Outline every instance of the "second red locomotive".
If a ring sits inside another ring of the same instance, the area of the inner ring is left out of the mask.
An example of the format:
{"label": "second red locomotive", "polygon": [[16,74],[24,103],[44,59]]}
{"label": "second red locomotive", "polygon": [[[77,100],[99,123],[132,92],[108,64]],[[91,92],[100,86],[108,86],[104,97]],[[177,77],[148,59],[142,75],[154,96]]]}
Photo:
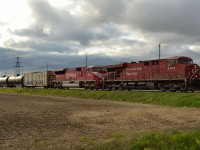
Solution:
{"label": "second red locomotive", "polygon": [[53,72],[55,73],[55,77],[52,81],[52,86],[54,87],[69,88],[74,87],[72,88],[78,87],[88,89],[101,89],[102,87],[102,80],[103,76],[105,73],[105,69],[101,66],[91,66],[87,67],[81,67],[68,69],[68,68],[60,70],[54,70]]}

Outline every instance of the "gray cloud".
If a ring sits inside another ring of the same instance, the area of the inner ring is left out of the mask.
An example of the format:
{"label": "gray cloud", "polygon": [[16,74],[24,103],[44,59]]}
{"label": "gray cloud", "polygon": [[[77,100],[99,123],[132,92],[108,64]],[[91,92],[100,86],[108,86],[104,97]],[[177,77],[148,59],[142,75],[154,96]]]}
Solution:
{"label": "gray cloud", "polygon": [[35,17],[36,21],[36,25],[40,25],[40,27],[44,29],[42,30],[49,29],[49,34],[48,39],[51,40],[55,40],[60,41],[69,40],[78,41],[83,44],[88,44],[89,40],[95,38],[95,31],[94,27],[85,25],[80,22],[79,23],[79,18],[76,17],[71,15],[68,11],[63,9],[58,10],[52,7],[48,2],[42,1],[37,1],[33,0],[35,1],[31,1],[30,5],[33,11],[33,17]]}
{"label": "gray cloud", "polygon": [[11,40],[9,41],[8,41],[6,45],[9,47],[17,47],[19,49],[24,50],[28,50],[40,52],[55,52],[60,53],[73,51],[78,50],[80,45],[75,43],[71,43],[69,42],[63,43],[51,42],[45,41],[41,42],[37,40],[30,40],[22,42],[16,42]]}
{"label": "gray cloud", "polygon": [[13,34],[16,34],[20,36],[37,37],[35,38],[39,38],[46,37],[48,36],[48,34],[44,32],[43,28],[39,27],[32,27],[34,28],[29,29],[31,28],[27,29],[18,29],[14,31],[9,31]]}
{"label": "gray cloud", "polygon": [[[127,12],[127,23],[130,23],[131,26],[139,29],[143,31],[144,32],[149,32],[153,34],[156,33],[161,35],[161,39],[163,37],[165,37],[161,34],[172,33],[168,35],[171,36],[171,34],[177,34],[177,36],[183,36],[187,39],[188,38],[192,38],[194,42],[200,39],[199,33],[200,33],[199,27],[200,21],[200,1],[193,0],[189,1],[185,0],[178,0],[172,1],[160,0],[142,1],[144,0],[139,1],[133,0],[131,1],[132,5],[128,5],[130,6]],[[165,38],[160,40],[165,40],[166,36]],[[179,39],[175,39],[176,41]]]}
{"label": "gray cloud", "polygon": [[[30,60],[27,65],[33,65],[36,60],[45,66],[47,62],[60,62],[68,60],[66,64],[57,66],[52,64],[52,68],[66,67],[71,64],[78,66],[84,64],[84,55],[90,55],[90,64],[108,64],[124,62],[137,61],[145,59],[154,59],[158,58],[158,46],[154,44],[162,43],[161,54],[162,57],[170,57],[176,55],[184,55],[192,57],[199,63],[200,50],[198,46],[200,45],[200,32],[199,28],[200,20],[200,2],[196,0],[176,0],[172,1],[162,0],[153,0],[149,1],[145,0],[76,0],[71,6],[71,8],[60,8],[54,7],[45,0],[29,0],[29,4],[32,11],[32,19],[35,21],[29,27],[10,31],[10,33],[21,37],[25,37],[28,39],[17,41],[11,39],[4,43],[9,47],[14,47],[19,50],[22,49],[31,50],[26,52],[17,52],[16,50],[8,49],[1,50],[4,57],[8,55],[13,57],[19,55],[24,57],[24,61]],[[72,13],[75,8],[79,5],[81,13],[76,16]],[[189,47],[192,45],[196,45],[198,47],[194,50]],[[79,52],[83,56],[77,55]]]}
{"label": "gray cloud", "polygon": [[99,18],[95,20],[98,20],[102,22],[122,22],[124,21],[124,17],[126,12],[126,8],[127,6],[125,2],[125,0],[100,0],[102,1],[96,0],[86,0],[87,2],[95,8],[99,15],[95,16]]}
{"label": "gray cloud", "polygon": [[[16,57],[20,57],[21,64],[23,72],[38,71],[45,71],[47,68],[47,62],[48,64],[48,69],[53,69],[70,68],[74,68],[80,66],[84,66],[86,61],[85,56],[73,55],[73,56],[66,54],[60,55],[52,54],[48,54],[48,56],[46,52],[21,52],[14,49],[8,49],[2,48],[0,47],[1,58],[0,61],[0,76],[4,75],[5,73],[8,75],[14,75],[15,70],[14,65],[15,67]],[[88,56],[88,65],[104,65],[112,63],[117,63],[123,59],[124,58],[120,58],[116,59],[108,56],[100,55],[90,55],[92,56]]]}

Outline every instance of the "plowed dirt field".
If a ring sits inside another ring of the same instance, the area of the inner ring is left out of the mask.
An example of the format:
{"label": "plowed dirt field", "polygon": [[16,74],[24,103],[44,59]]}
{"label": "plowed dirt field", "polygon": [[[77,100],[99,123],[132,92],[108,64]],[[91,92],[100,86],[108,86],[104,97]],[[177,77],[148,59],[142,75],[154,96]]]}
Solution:
{"label": "plowed dirt field", "polygon": [[83,139],[87,138],[95,140],[103,139],[110,135],[120,132],[139,131],[154,130],[158,131],[187,130],[200,130],[200,109],[196,108],[181,108],[165,107],[130,103],[124,102],[85,100],[72,98],[47,96],[38,96],[0,93],[0,149],[21,149],[19,150],[28,149],[73,149],[75,145],[80,144]]}

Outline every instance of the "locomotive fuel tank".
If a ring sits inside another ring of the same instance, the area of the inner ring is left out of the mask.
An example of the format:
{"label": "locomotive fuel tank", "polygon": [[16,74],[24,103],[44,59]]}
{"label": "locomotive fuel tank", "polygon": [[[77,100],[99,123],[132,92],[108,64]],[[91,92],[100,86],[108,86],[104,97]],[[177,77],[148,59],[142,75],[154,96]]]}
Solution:
{"label": "locomotive fuel tank", "polygon": [[62,87],[65,88],[79,88],[80,86],[78,81],[74,82],[76,81],[72,82],[68,81],[63,81],[62,83]]}

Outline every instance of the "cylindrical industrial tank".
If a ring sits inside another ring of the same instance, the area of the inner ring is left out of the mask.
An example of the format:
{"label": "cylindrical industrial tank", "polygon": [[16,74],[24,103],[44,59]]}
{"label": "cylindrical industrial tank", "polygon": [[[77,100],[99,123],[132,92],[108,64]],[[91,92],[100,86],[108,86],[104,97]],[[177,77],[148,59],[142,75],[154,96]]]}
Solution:
{"label": "cylindrical industrial tank", "polygon": [[22,84],[22,82],[23,76],[12,76],[8,78],[7,84]]}
{"label": "cylindrical industrial tank", "polygon": [[8,83],[7,82],[8,77],[0,77],[0,86],[4,86]]}

